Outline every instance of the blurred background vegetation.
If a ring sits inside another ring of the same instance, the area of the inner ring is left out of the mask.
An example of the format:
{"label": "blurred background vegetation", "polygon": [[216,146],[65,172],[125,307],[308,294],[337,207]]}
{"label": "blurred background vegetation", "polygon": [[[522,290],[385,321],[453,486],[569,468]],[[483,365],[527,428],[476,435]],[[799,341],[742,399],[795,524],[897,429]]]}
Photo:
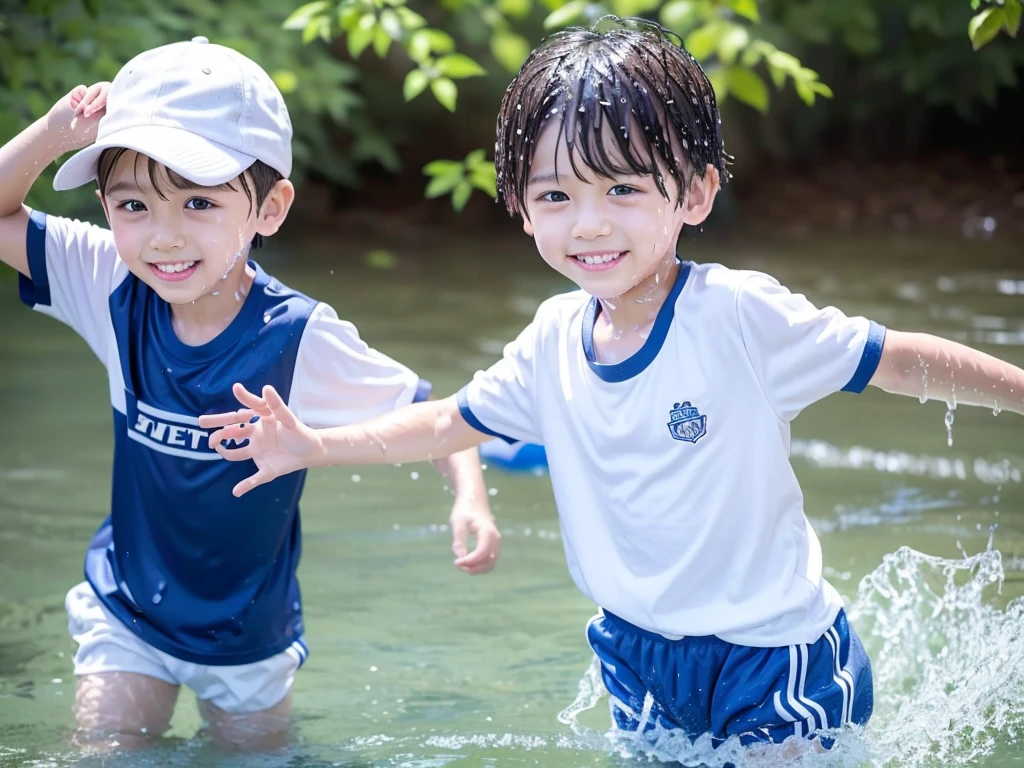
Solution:
{"label": "blurred background vegetation", "polygon": [[[553,29],[594,22],[607,13],[655,18],[676,32],[707,69],[721,101],[727,148],[737,159],[725,215],[778,218],[779,210],[826,208],[814,215],[849,226],[871,218],[948,219],[950,205],[961,215],[983,219],[1000,206],[1024,220],[1024,189],[1020,189],[1023,49],[1018,37],[1022,0],[604,0],[321,0],[300,6],[279,0],[1,0],[0,9],[0,140],[8,140],[76,84],[112,78],[124,62],[143,49],[199,35],[236,48],[265,66],[285,93],[295,128],[296,173],[304,216],[325,221],[343,210],[392,211],[468,227],[504,214],[493,202],[493,129],[501,94],[530,49]],[[52,211],[69,211],[87,203],[89,191],[59,196],[41,182],[29,202]],[[469,217],[452,214],[468,205],[480,214]],[[882,191],[899,200],[878,199]]]}

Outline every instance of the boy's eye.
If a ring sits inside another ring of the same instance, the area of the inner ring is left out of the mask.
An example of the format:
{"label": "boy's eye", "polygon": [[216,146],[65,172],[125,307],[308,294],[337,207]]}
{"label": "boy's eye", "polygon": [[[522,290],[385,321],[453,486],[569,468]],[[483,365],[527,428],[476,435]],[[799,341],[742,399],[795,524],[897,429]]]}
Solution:
{"label": "boy's eye", "polygon": [[623,184],[616,185],[609,190],[609,194],[616,196],[623,196],[633,194],[638,191],[633,187]]}
{"label": "boy's eye", "polygon": [[555,203],[564,202],[569,199],[565,193],[560,191],[549,191],[539,196],[538,200],[542,201]]}
{"label": "boy's eye", "polygon": [[117,205],[118,208],[131,212],[141,212],[146,210],[145,205],[141,202],[137,200],[126,200]]}
{"label": "boy's eye", "polygon": [[197,197],[189,199],[186,204],[186,208],[190,208],[194,210],[208,210],[215,207],[214,203],[208,199]]}

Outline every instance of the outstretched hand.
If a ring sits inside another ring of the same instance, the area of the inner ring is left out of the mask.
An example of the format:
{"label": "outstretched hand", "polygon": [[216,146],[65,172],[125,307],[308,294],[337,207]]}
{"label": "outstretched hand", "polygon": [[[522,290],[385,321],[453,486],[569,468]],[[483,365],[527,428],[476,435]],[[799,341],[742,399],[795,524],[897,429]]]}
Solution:
{"label": "outstretched hand", "polygon": [[[209,446],[229,461],[254,460],[258,472],[234,486],[233,495],[239,497],[251,490],[280,476],[309,467],[311,463],[323,450],[323,444],[318,434],[295,416],[272,386],[264,386],[261,397],[250,392],[237,382],[233,387],[233,392],[244,408],[234,412],[199,416],[199,426],[204,429],[217,428],[209,437]],[[230,448],[223,444],[229,440],[237,444],[248,440],[246,446]]]}

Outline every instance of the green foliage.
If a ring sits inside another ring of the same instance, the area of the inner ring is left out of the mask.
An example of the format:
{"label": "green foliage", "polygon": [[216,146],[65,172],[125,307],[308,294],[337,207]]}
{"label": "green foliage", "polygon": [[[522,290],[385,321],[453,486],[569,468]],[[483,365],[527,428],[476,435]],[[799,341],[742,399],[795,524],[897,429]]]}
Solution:
{"label": "green foliage", "polygon": [[[772,19],[773,29],[765,36],[816,65],[836,87],[842,87],[839,115],[862,119],[885,113],[900,114],[941,106],[951,107],[965,119],[972,120],[980,104],[994,105],[999,88],[1017,87],[1017,72],[1024,64],[1024,47],[1005,39],[1004,44],[989,44],[1001,30],[1016,35],[1022,0],[857,0],[763,0],[760,5],[763,18]],[[972,2],[978,12],[972,22]]]}
{"label": "green foliage", "polygon": [[[112,79],[124,62],[145,49],[201,35],[237,49],[259,62],[272,76],[286,97],[295,129],[296,176],[300,179],[309,166],[338,183],[355,183],[357,177],[353,158],[331,151],[331,122],[348,126],[364,154],[398,162],[392,148],[374,145],[377,133],[356,86],[360,74],[355,66],[332,57],[326,49],[303,45],[297,37],[279,31],[286,14],[277,0],[224,0],[216,4],[200,0],[31,0],[6,6],[0,18],[0,140],[4,142],[47,111],[56,100],[77,85]],[[54,193],[49,183],[53,169],[49,169],[30,197],[29,204],[58,211],[80,207],[92,193],[84,188],[69,198],[67,193]]]}
{"label": "green foliage", "polygon": [[[999,87],[1015,87],[1024,49],[1010,40],[1019,30],[1024,0],[628,0],[318,0],[294,8],[278,0],[29,0],[2,4],[0,24],[0,141],[12,137],[75,85],[112,78],[123,63],[142,50],[200,34],[244,52],[265,67],[285,94],[295,129],[295,178],[314,172],[340,185],[358,186],[360,165],[373,162],[394,173],[402,168],[396,142],[413,140],[436,119],[432,110],[466,113],[459,96],[470,80],[477,98],[487,92],[495,111],[501,91],[541,37],[567,25],[590,25],[609,13],[655,19],[679,35],[709,74],[720,102],[734,100],[763,114],[793,92],[807,106],[841,92],[829,114],[844,119],[900,113],[908,104],[952,106],[967,117],[979,103],[994,103]],[[474,190],[494,196],[493,166],[480,149],[461,159],[426,164],[427,197],[451,196],[453,207],[462,209]],[[29,204],[57,209],[56,196],[45,182],[36,186]],[[488,122],[478,108],[464,117]]]}
{"label": "green foliage", "polygon": [[[453,18],[462,18],[460,43],[484,42],[495,64],[510,74],[515,73],[532,49],[527,37],[517,29],[539,14],[542,28],[548,32],[574,25],[592,25],[606,15],[654,17],[682,38],[688,50],[704,63],[720,101],[732,97],[764,113],[769,109],[770,89],[759,70],[766,72],[778,90],[791,81],[799,97],[810,106],[818,96],[832,98],[832,90],[819,80],[817,73],[761,35],[761,14],[755,0],[498,0],[442,0],[442,8]],[[298,7],[284,23],[284,28],[299,31],[304,42],[328,41],[335,35],[343,36],[350,56],[356,60],[371,44],[379,57],[386,55],[394,43],[403,48],[412,67],[405,76],[402,91],[406,103],[415,100],[429,88],[435,99],[451,112],[457,110],[458,80],[487,74],[477,60],[457,51],[455,39],[444,30],[428,26],[424,16],[411,10],[412,0],[320,0]],[[428,198],[450,193],[455,210],[462,210],[474,188],[492,194],[493,181],[484,181],[465,161],[432,162],[424,169],[432,178],[425,192]]]}
{"label": "green foliage", "polygon": [[971,0],[971,8],[977,12],[972,18],[968,26],[968,34],[974,49],[977,50],[993,40],[1004,29],[1010,37],[1015,38],[1020,26],[1022,13],[1024,6],[1023,0],[991,0],[983,5],[982,0]]}
{"label": "green foliage", "polygon": [[483,149],[471,151],[462,161],[444,160],[435,160],[424,166],[423,173],[431,178],[424,193],[427,198],[433,198],[450,193],[454,210],[460,211],[464,208],[473,190],[480,190],[492,198],[496,198],[496,174],[493,162],[487,160]]}

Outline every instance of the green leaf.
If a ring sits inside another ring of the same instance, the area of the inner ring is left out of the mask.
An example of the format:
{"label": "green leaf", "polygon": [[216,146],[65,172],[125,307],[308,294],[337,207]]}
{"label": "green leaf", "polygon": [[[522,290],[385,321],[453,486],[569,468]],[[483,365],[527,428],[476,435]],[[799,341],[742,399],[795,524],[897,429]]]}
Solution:
{"label": "green leaf", "polygon": [[363,15],[363,11],[357,6],[348,5],[339,8],[338,15],[339,26],[347,33],[353,30],[358,24]]}
{"label": "green leaf", "polygon": [[452,201],[453,207],[457,212],[461,212],[464,208],[472,192],[472,185],[467,181],[463,181],[452,191]]}
{"label": "green leaf", "polygon": [[521,19],[525,18],[530,12],[532,3],[531,0],[498,0],[498,8],[502,14],[510,18]]}
{"label": "green leaf", "polygon": [[427,73],[421,69],[416,69],[411,71],[407,74],[403,84],[403,97],[406,102],[410,102],[422,93],[429,83],[429,77]]}
{"label": "green leaf", "polygon": [[443,176],[453,174],[462,174],[464,165],[461,161],[447,160],[435,160],[424,166],[422,170],[424,174],[434,176]]}
{"label": "green leaf", "polygon": [[393,40],[397,41],[402,39],[404,35],[404,28],[395,10],[387,9],[380,14],[380,28]]}
{"label": "green leaf", "polygon": [[311,21],[309,23],[302,31],[301,39],[303,44],[307,44],[311,42],[320,34],[321,24],[322,19],[318,18]]}
{"label": "green leaf", "polygon": [[1007,21],[1004,8],[993,7],[986,8],[972,18],[968,26],[968,34],[974,50],[978,50],[992,40]]}
{"label": "green leaf", "polygon": [[685,39],[685,47],[697,60],[706,60],[715,50],[721,35],[721,28],[718,22],[708,22],[691,32]]}
{"label": "green leaf", "polygon": [[726,72],[726,77],[730,94],[736,98],[763,113],[767,112],[769,100],[768,88],[763,79],[756,73],[749,69],[742,67],[729,67]]}
{"label": "green leaf", "polygon": [[1004,14],[1006,18],[1005,27],[1010,37],[1015,38],[1020,27],[1024,5],[1020,0],[1006,0],[1004,7]]}
{"label": "green leaf", "polygon": [[364,50],[370,45],[374,38],[377,25],[376,17],[371,13],[367,13],[362,16],[355,28],[348,33],[347,38],[347,45],[350,56],[354,59],[358,59]]}
{"label": "green leaf", "polygon": [[465,180],[460,168],[459,171],[445,175],[441,175],[433,177],[426,187],[424,194],[426,198],[431,199],[447,194]]}
{"label": "green leaf", "polygon": [[385,29],[382,24],[378,24],[375,29],[373,40],[373,47],[375,52],[380,59],[385,57],[393,41],[392,37]]}
{"label": "green leaf", "polygon": [[300,30],[304,29],[317,17],[322,15],[330,8],[331,4],[328,0],[317,0],[314,2],[306,3],[293,11],[282,24],[282,28],[290,30]]}
{"label": "green leaf", "polygon": [[834,94],[830,87],[821,81],[816,80],[810,83],[812,90],[826,98],[834,98]]}
{"label": "green leaf", "polygon": [[472,171],[481,165],[486,160],[486,154],[484,149],[475,149],[466,156],[464,163],[467,168]]}
{"label": "green leaf", "polygon": [[587,4],[586,0],[571,0],[571,1],[551,12],[544,20],[543,25],[545,29],[550,30],[564,28],[577,21],[582,17],[586,9]]}
{"label": "green leaf", "polygon": [[698,3],[694,0],[672,0],[661,9],[660,16],[661,23],[666,27],[678,33],[682,33],[688,30],[694,23],[698,21],[700,16]]}
{"label": "green leaf", "polygon": [[497,197],[496,180],[496,171],[493,163],[477,167],[469,176],[469,181],[474,187],[482,191],[493,199]]}
{"label": "green leaf", "polygon": [[454,82],[450,79],[446,77],[438,77],[431,82],[430,87],[436,99],[447,109],[451,112],[455,112],[457,96],[457,88]]}
{"label": "green leaf", "polygon": [[407,30],[414,30],[426,26],[426,21],[424,17],[408,8],[404,6],[400,6],[394,10],[403,25]]}
{"label": "green leaf", "polygon": [[297,76],[292,72],[288,70],[277,70],[271,75],[272,79],[282,94],[288,94],[293,92],[297,89],[299,82]]}
{"label": "green leaf", "polygon": [[455,79],[460,79],[487,74],[485,70],[475,61],[466,55],[457,53],[444,56],[436,61],[435,66],[438,72],[447,77]]}
{"label": "green leaf", "polygon": [[738,15],[748,19],[755,23],[760,23],[760,18],[756,0],[724,0],[725,5]]}
{"label": "green leaf", "polygon": [[491,39],[491,52],[498,64],[511,73],[517,73],[531,51],[531,47],[528,41],[520,35],[512,32],[496,32]]}
{"label": "green leaf", "polygon": [[426,28],[416,30],[410,37],[407,48],[410,58],[418,62],[424,61],[432,52],[441,53],[448,53],[454,50],[455,44],[453,38],[441,30]]}
{"label": "green leaf", "polygon": [[717,47],[717,53],[718,57],[723,63],[730,64],[734,63],[740,50],[741,50],[749,43],[750,35],[748,31],[745,27],[736,24],[732,24],[721,34]]}
{"label": "green leaf", "polygon": [[812,106],[814,104],[816,92],[809,82],[797,80],[799,81],[794,81],[795,88],[799,96],[808,106]]}

